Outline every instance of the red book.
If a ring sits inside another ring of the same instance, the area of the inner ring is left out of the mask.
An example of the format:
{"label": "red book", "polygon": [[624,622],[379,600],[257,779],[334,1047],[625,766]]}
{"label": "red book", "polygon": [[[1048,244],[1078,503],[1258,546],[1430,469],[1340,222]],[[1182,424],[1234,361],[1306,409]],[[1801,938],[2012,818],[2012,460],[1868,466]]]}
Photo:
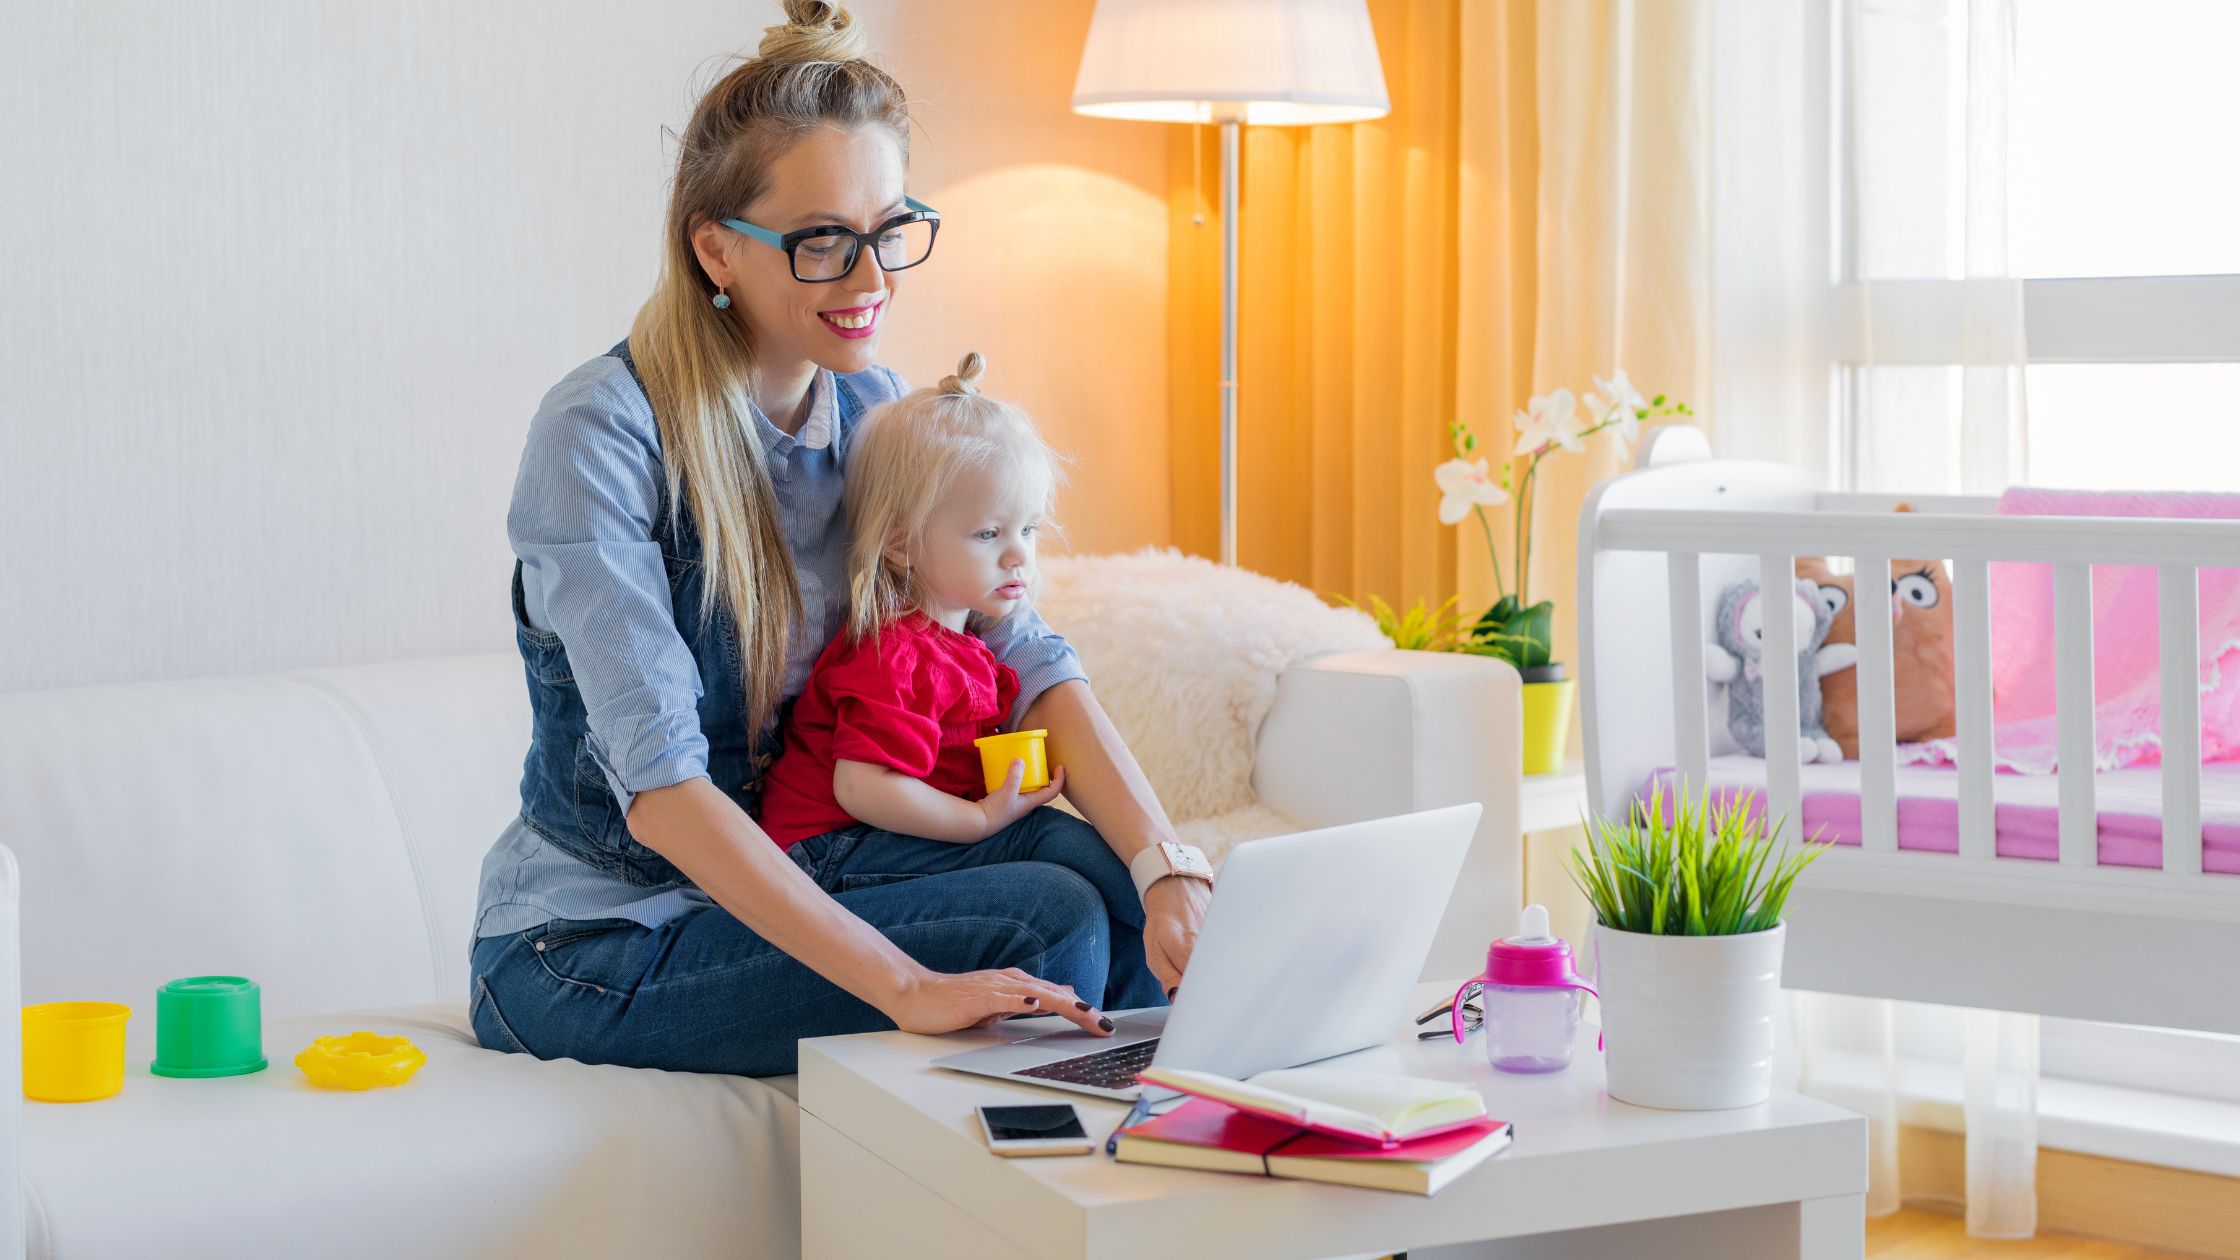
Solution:
{"label": "red book", "polygon": [[1486,1119],[1391,1147],[1378,1147],[1316,1134],[1295,1124],[1242,1111],[1210,1100],[1191,1099],[1170,1113],[1122,1130],[1114,1157],[1123,1162],[1278,1176],[1430,1195],[1508,1145],[1513,1133],[1508,1122]]}

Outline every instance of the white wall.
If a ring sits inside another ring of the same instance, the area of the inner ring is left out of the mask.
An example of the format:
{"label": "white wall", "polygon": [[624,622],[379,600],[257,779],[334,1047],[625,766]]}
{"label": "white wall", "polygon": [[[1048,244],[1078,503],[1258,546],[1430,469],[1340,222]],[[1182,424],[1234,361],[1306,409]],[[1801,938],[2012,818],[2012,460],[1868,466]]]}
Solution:
{"label": "white wall", "polygon": [[[652,277],[669,152],[661,128],[681,125],[697,88],[777,17],[774,1],[669,0],[628,6],[547,0],[389,0],[377,5],[246,0],[39,0],[12,11],[0,53],[0,691],[508,648],[503,511],[527,418],[551,381],[622,336]],[[948,310],[899,311],[888,359],[921,380],[961,334],[1010,359],[1093,353],[1109,334],[1164,348],[1164,131],[1074,119],[1045,90],[1058,59],[1068,82],[1089,6],[1005,0],[989,29],[1051,43],[1044,56],[983,59],[965,101],[928,99],[917,188],[952,216],[922,292],[945,296]],[[1046,202],[1114,200],[1129,276],[1085,322],[1054,322],[1047,293],[1003,292],[1026,262],[1048,258],[1053,246],[955,222],[958,212],[1039,194]],[[960,56],[954,8],[872,0],[861,12],[909,86],[911,56]],[[1165,466],[1162,367],[1085,410],[1090,422],[1139,411],[1161,422],[1069,442]],[[1126,527],[1091,531],[1110,546],[1165,538],[1164,482],[1112,500]],[[946,190],[934,165],[946,160],[966,186]],[[1067,412],[1041,377],[1042,407]]]}

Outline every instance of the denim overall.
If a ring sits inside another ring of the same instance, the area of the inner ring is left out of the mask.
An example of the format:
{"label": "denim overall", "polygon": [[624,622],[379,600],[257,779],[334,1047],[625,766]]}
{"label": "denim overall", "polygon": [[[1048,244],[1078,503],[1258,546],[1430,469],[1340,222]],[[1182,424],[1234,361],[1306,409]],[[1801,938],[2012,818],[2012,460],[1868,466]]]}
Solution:
{"label": "denim overall", "polygon": [[[652,892],[689,883],[673,864],[632,838],[592,746],[586,704],[574,681],[560,636],[531,628],[525,613],[520,561],[516,562],[512,587],[518,646],[523,656],[533,716],[532,737],[521,784],[522,818],[542,837],[573,858]],[[700,542],[689,511],[672,511],[665,483],[653,530],[665,561],[675,625],[700,670],[699,722],[708,744],[708,778],[751,815],[756,810],[758,773],[780,751],[779,723],[758,735],[747,730],[741,650],[736,623],[721,601],[709,616],[701,616],[706,577]],[[834,443],[841,449],[865,405],[845,377],[836,375]],[[625,364],[643,389],[626,341],[608,352]]]}

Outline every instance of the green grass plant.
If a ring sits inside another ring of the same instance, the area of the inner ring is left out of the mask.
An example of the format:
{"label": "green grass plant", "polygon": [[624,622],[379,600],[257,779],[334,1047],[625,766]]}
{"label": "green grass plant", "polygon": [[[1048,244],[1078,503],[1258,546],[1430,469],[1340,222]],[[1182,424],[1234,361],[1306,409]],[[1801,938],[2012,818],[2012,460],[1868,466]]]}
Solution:
{"label": "green grass plant", "polygon": [[1568,854],[1567,873],[1591,903],[1601,924],[1616,930],[1655,935],[1694,936],[1738,935],[1767,930],[1781,923],[1782,909],[1796,878],[1828,845],[1818,840],[1785,846],[1778,841],[1785,820],[1752,817],[1750,797],[1715,804],[1707,788],[1699,798],[1682,785],[1669,804],[1660,785],[1620,823],[1605,818],[1588,820],[1586,842],[1574,845]]}

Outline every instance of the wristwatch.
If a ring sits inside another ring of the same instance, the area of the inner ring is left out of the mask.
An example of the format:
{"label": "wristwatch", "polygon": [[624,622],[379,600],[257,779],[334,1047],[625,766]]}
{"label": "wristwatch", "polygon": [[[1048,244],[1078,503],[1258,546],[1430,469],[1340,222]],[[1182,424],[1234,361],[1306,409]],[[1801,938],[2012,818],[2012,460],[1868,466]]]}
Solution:
{"label": "wristwatch", "polygon": [[1213,882],[1213,871],[1203,852],[1196,847],[1172,841],[1163,841],[1145,848],[1130,861],[1129,872],[1141,898],[1153,884],[1169,875],[1202,880],[1210,887]]}

